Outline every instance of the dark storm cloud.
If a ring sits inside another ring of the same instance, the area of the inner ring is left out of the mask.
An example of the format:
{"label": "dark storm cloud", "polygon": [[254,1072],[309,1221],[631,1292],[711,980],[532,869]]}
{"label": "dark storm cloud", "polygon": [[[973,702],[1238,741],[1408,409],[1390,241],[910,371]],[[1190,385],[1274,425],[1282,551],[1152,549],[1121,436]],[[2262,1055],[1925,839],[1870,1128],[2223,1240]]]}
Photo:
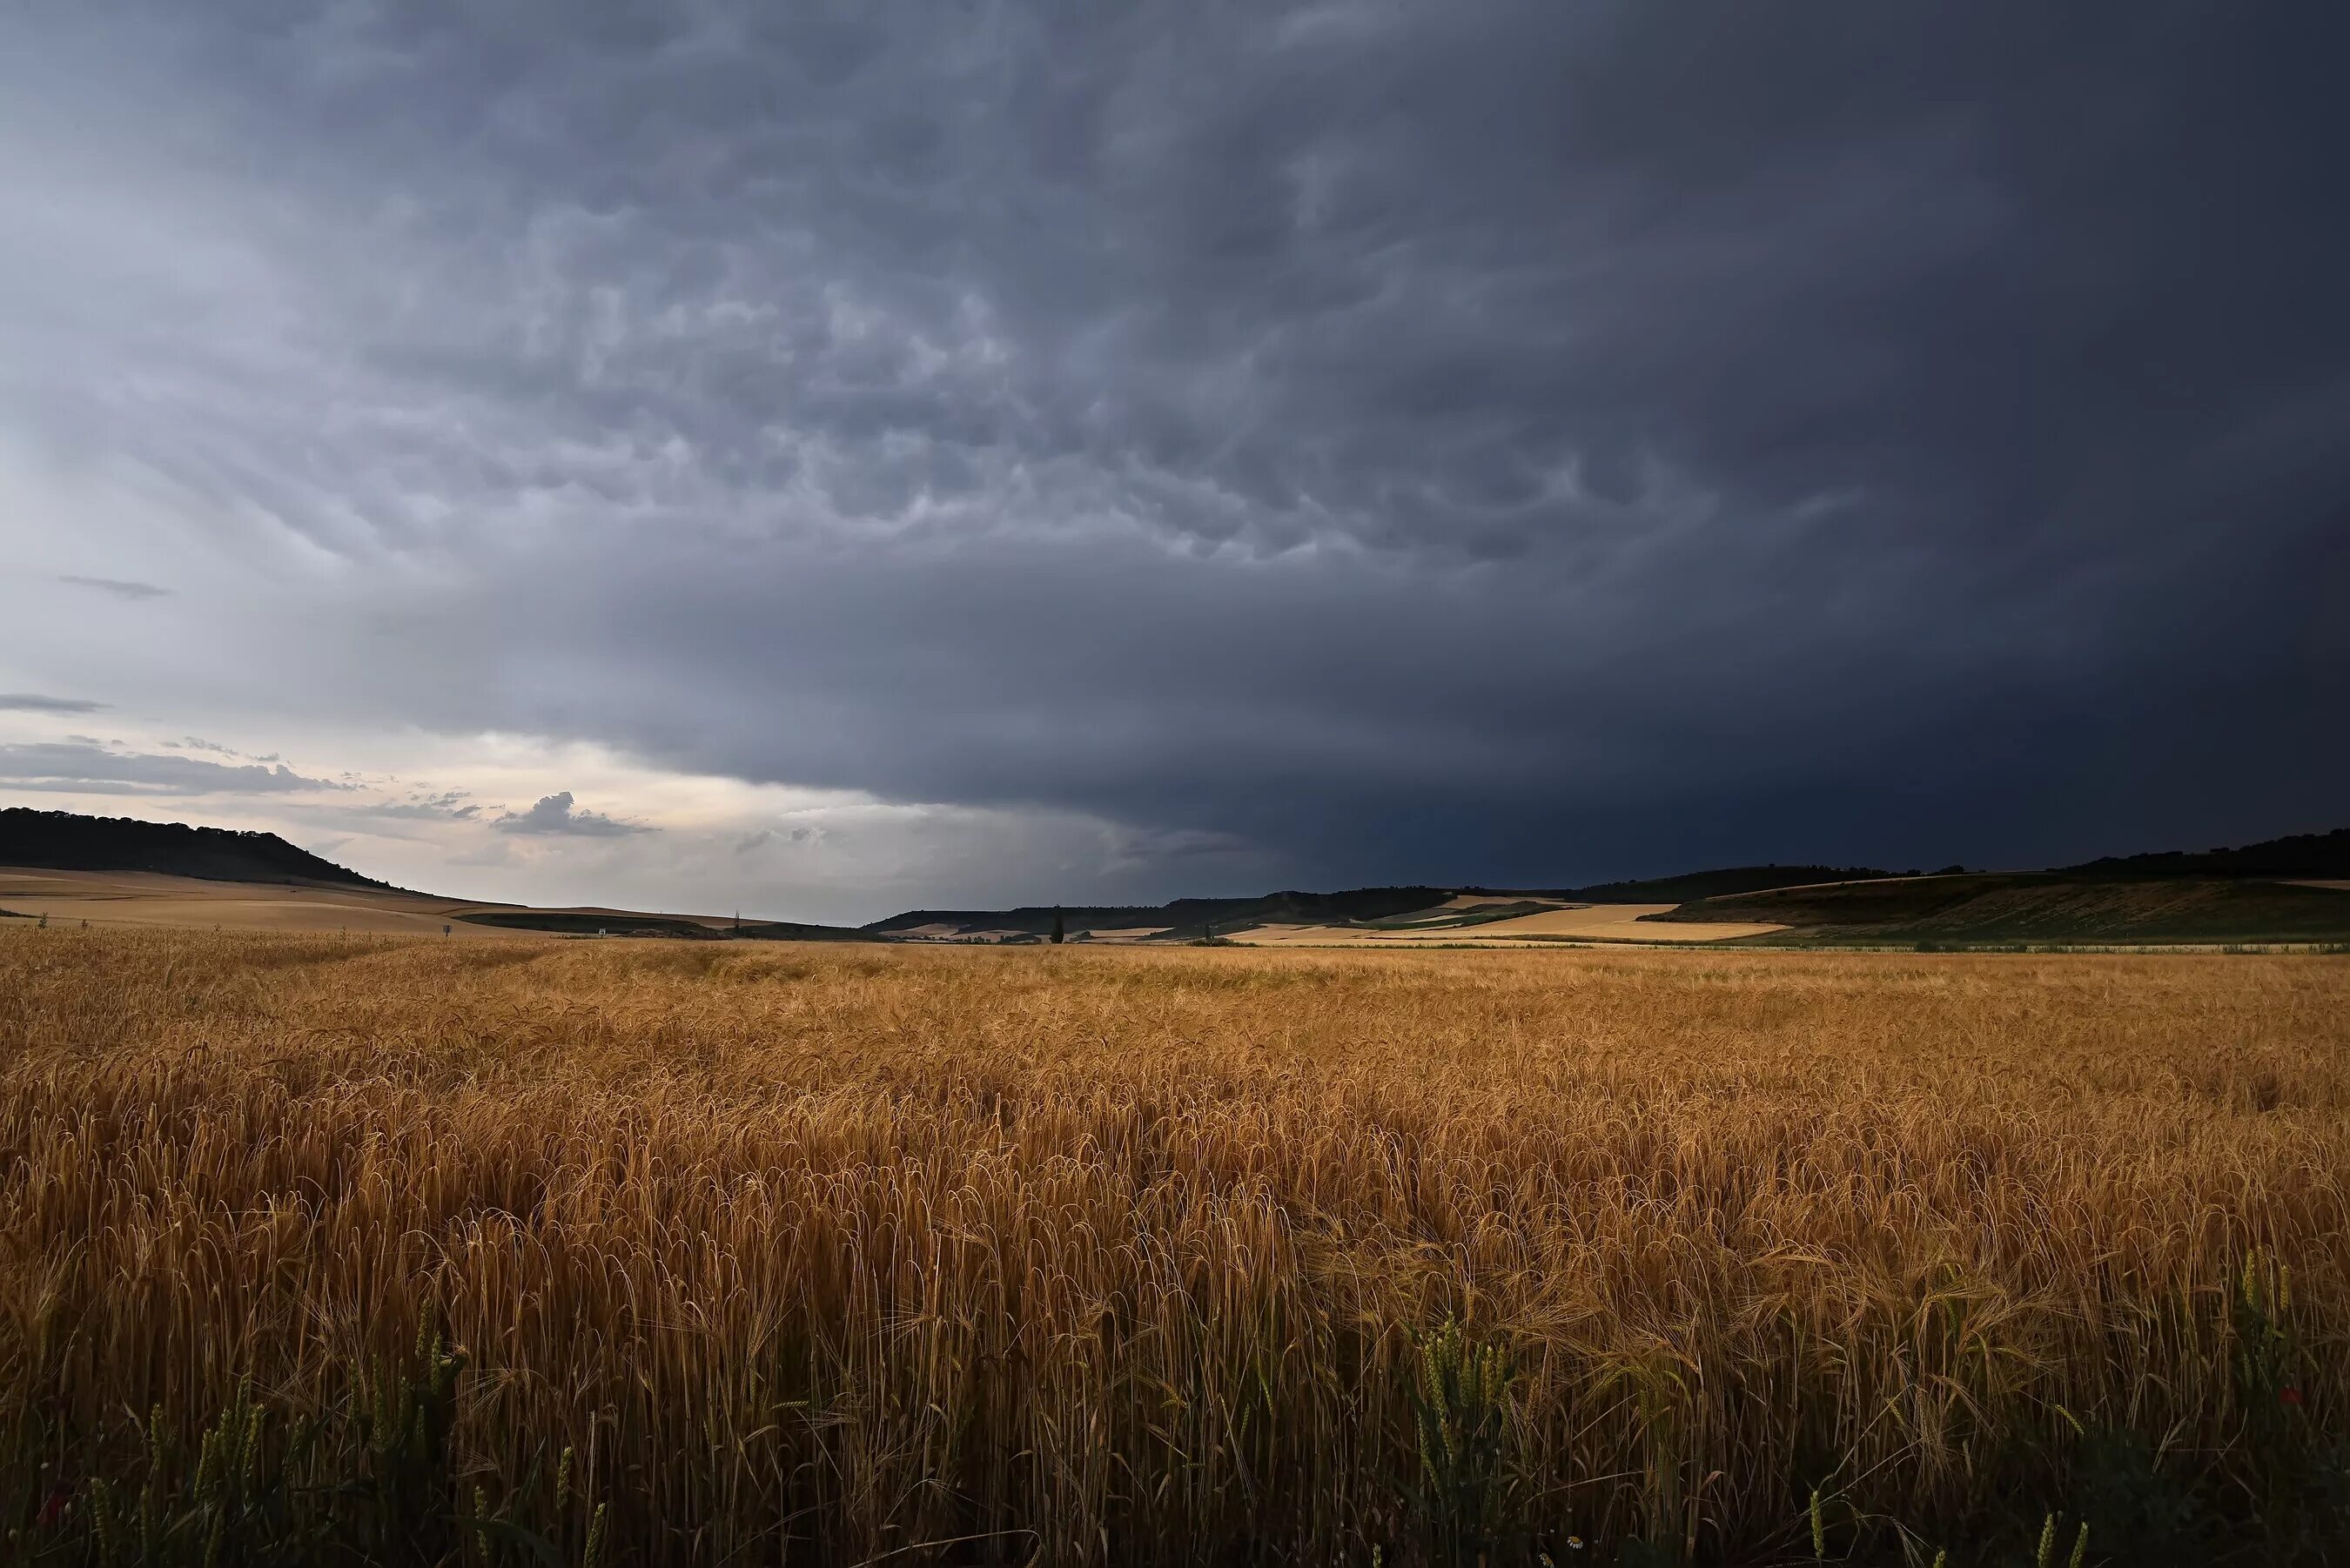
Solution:
{"label": "dark storm cloud", "polygon": [[567,790],[541,798],[524,813],[506,813],[491,821],[499,832],[521,835],[607,837],[625,836],[651,831],[641,825],[621,821],[594,811],[575,810],[574,795]]}
{"label": "dark storm cloud", "polygon": [[[1276,845],[1312,879],[1595,876],[1739,858],[2029,859],[2334,825],[2350,691],[2350,230],[2333,199],[2344,22],[2324,8],[1950,6],[1810,10],[1530,4],[1283,6],[327,6],[290,28],[275,7],[50,13],[46,69],[169,109],[228,234],[269,236],[266,256],[173,228],[192,260],[132,295],[202,294],[212,329],[114,309],[48,345],[41,395],[4,405],[55,442],[118,441],[183,495],[368,569],[314,592],[283,700],[303,712],[606,740],[682,768],[943,802],[1079,807],[1159,846]],[[44,233],[105,234],[182,189],[115,146],[71,149],[120,202],[55,197]],[[31,272],[42,319],[83,320],[75,275]],[[260,617],[224,640],[261,661],[283,631]],[[111,389],[116,357],[144,367],[143,399]]]}

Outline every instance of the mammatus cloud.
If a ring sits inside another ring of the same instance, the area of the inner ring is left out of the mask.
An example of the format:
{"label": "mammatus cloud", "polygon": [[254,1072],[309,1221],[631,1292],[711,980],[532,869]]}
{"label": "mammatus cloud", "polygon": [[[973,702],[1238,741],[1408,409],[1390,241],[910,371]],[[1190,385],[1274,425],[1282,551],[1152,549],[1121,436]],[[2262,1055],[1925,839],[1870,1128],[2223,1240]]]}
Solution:
{"label": "mammatus cloud", "polygon": [[170,597],[172,590],[140,581],[67,574],[57,576],[60,583],[96,590],[127,601],[135,602]]}
{"label": "mammatus cloud", "polygon": [[[221,705],[305,755],[317,728],[595,742],[655,769],[934,807],[1026,848],[1011,823],[1110,824],[1110,857],[1052,861],[1052,876],[1174,893],[1295,882],[1587,880],[1730,860],[2028,863],[2333,826],[2350,755],[2350,222],[2331,201],[2349,14],[2156,3],[2125,29],[2080,10],[1991,0],[1859,15],[1514,0],[1336,5],[770,5],[322,8],[303,26],[238,6],[35,3],[0,9],[0,135],[26,153],[0,195],[14,249],[0,306],[0,504],[75,519],[77,554],[0,580],[11,686],[91,691],[211,734]],[[46,575],[88,560],[182,590],[91,639]],[[1092,826],[1036,831],[1035,844],[1102,843]],[[686,858],[670,831],[631,852]]]}
{"label": "mammatus cloud", "polygon": [[654,831],[647,826],[618,820],[598,812],[574,809],[574,795],[567,790],[542,797],[525,812],[505,814],[491,821],[498,831],[510,834],[614,837]]}
{"label": "mammatus cloud", "polygon": [[107,704],[91,701],[62,698],[32,693],[0,693],[0,711],[56,714],[88,714],[101,711]]}

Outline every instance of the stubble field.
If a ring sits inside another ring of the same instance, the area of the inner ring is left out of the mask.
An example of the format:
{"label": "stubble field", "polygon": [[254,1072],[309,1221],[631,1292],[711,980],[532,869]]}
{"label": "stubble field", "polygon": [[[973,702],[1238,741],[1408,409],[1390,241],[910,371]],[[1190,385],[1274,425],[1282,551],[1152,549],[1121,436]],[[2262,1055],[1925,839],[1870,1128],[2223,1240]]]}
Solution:
{"label": "stubble field", "polygon": [[[2026,1561],[2047,1513],[2059,1514],[2059,1561],[2100,1503],[2083,1486],[2116,1471],[2152,1499],[2120,1527],[2102,1524],[2085,1561],[2117,1561],[2112,1528],[2168,1530],[2197,1551],[2281,1562],[2322,1538],[2329,1456],[2350,1397],[2350,962],[2336,957],[1097,950],[441,940],[27,929],[0,930],[0,1501],[13,1556],[125,1557],[141,1530],[200,1561],[207,1539],[246,1542],[242,1560],[1159,1563]],[[1415,1340],[1454,1315],[1492,1349],[1492,1412],[1448,1407]]]}

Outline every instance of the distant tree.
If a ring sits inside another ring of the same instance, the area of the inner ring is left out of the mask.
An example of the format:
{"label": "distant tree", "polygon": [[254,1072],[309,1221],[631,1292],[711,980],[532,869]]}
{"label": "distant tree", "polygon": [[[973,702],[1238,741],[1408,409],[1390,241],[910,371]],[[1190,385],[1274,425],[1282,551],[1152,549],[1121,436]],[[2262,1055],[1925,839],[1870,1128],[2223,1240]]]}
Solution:
{"label": "distant tree", "polygon": [[1049,940],[1055,945],[1066,941],[1066,929],[1062,909],[1057,905],[1055,909],[1052,927]]}

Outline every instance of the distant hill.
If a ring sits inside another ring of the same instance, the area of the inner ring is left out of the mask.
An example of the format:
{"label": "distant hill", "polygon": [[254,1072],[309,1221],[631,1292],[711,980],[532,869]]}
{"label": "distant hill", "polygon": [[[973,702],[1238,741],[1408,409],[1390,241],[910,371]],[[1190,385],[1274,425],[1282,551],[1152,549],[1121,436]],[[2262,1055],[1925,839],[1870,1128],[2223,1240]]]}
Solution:
{"label": "distant hill", "polygon": [[390,887],[299,848],[274,834],[20,808],[0,809],[0,866],[31,868],[100,871],[139,871],[231,882],[296,882],[381,889]]}
{"label": "distant hill", "polygon": [[1566,890],[1562,897],[1594,903],[1647,903],[1687,900],[1813,884],[1849,882],[1896,877],[1903,874],[1875,868],[1769,865],[1716,869],[1654,878],[1612,882]]}
{"label": "distant hill", "polygon": [[548,910],[518,908],[471,909],[454,912],[453,919],[474,924],[507,929],[539,931],[567,935],[659,936],[692,939],[719,939],[727,933],[690,919],[619,911]]}
{"label": "distant hill", "polygon": [[2350,891],[2300,883],[2350,879],[2350,828],[2195,852],[2177,851],[2106,857],[2050,871],[1951,874],[1758,889],[1691,898],[1658,921],[1763,921],[1790,928],[1786,934],[1752,940],[1778,943],[1792,940],[1828,943],[2187,942],[2350,941]]}
{"label": "distant hill", "polygon": [[744,940],[799,941],[860,941],[873,940],[867,932],[855,928],[788,921],[757,921],[743,923],[738,929],[731,929],[721,933]]}
{"label": "distant hill", "polygon": [[2119,857],[2108,857],[2061,869],[2068,873],[2091,877],[2194,877],[2350,879],[2350,827],[2326,833],[2291,836],[2236,848],[2215,848],[2199,852],[2171,851]]}
{"label": "distant hill", "polygon": [[[567,934],[657,935],[696,940],[894,940],[924,928],[1023,942],[1044,940],[1058,919],[1072,938],[1091,931],[1158,929],[1168,942],[1275,924],[1376,928],[1477,925],[1565,902],[1676,905],[1656,920],[1762,922],[1788,929],[1767,941],[2332,941],[2350,940],[2350,890],[2297,883],[2350,880],[2350,828],[2225,848],[2110,857],[2050,871],[1906,873],[1816,865],[1738,867],[1550,890],[1399,886],[1318,893],[1292,889],[1254,897],[1182,898],[1150,906],[1032,906],[1003,910],[911,910],[857,929],[783,921],[724,924],[681,916],[483,906],[450,912],[453,919],[483,925]],[[148,872],[226,883],[294,884],[400,892],[265,833],[6,807],[0,810],[0,867],[98,872]]]}
{"label": "distant hill", "polygon": [[1934,876],[1765,891],[1693,900],[1653,919],[1667,921],[1759,921],[1792,928],[1781,936],[1749,940],[1776,944],[1793,939],[1835,943],[1915,942],[2189,942],[2350,940],[2350,891],[2256,877],[2114,876],[2027,872]]}
{"label": "distant hill", "polygon": [[682,916],[646,914],[622,910],[539,909],[525,908],[487,908],[458,911],[453,918],[466,922],[502,929],[577,936],[659,936],[706,940],[742,940],[813,941],[872,940],[852,928],[780,921],[713,922]]}
{"label": "distant hill", "polygon": [[[1212,924],[1222,931],[1265,923],[1330,924],[1378,919],[1431,907],[1451,897],[1451,890],[1424,887],[1389,887],[1326,893],[1289,890],[1253,898],[1183,898],[1155,906],[1064,906],[1057,912],[1068,931],[1165,927],[1174,935],[1188,937]],[[868,935],[887,937],[926,926],[945,926],[965,930],[1005,930],[1043,935],[1050,931],[1057,910],[1046,905],[999,910],[914,910],[862,927]]]}
{"label": "distant hill", "polygon": [[[1970,873],[1956,866],[1934,874],[1825,865],[1745,866],[1555,889],[1398,887],[1320,894],[1288,891],[1253,898],[1189,898],[1157,906],[1067,907],[1060,911],[1068,931],[1163,927],[1170,941],[1197,937],[1211,923],[1223,935],[1266,924],[1362,925],[1392,929],[1460,895],[1492,898],[1492,907],[1452,910],[1452,923],[1468,926],[1523,911],[1513,898],[1679,906],[1657,920],[1766,922],[1824,940],[2333,940],[2350,938],[2350,892],[2288,885],[2291,879],[2350,879],[2350,830],[2282,838],[2239,848],[2138,855],[2043,872]],[[1052,929],[1053,909],[1033,907],[1006,910],[915,910],[861,928],[868,935],[888,940],[923,927],[1042,936]]]}

